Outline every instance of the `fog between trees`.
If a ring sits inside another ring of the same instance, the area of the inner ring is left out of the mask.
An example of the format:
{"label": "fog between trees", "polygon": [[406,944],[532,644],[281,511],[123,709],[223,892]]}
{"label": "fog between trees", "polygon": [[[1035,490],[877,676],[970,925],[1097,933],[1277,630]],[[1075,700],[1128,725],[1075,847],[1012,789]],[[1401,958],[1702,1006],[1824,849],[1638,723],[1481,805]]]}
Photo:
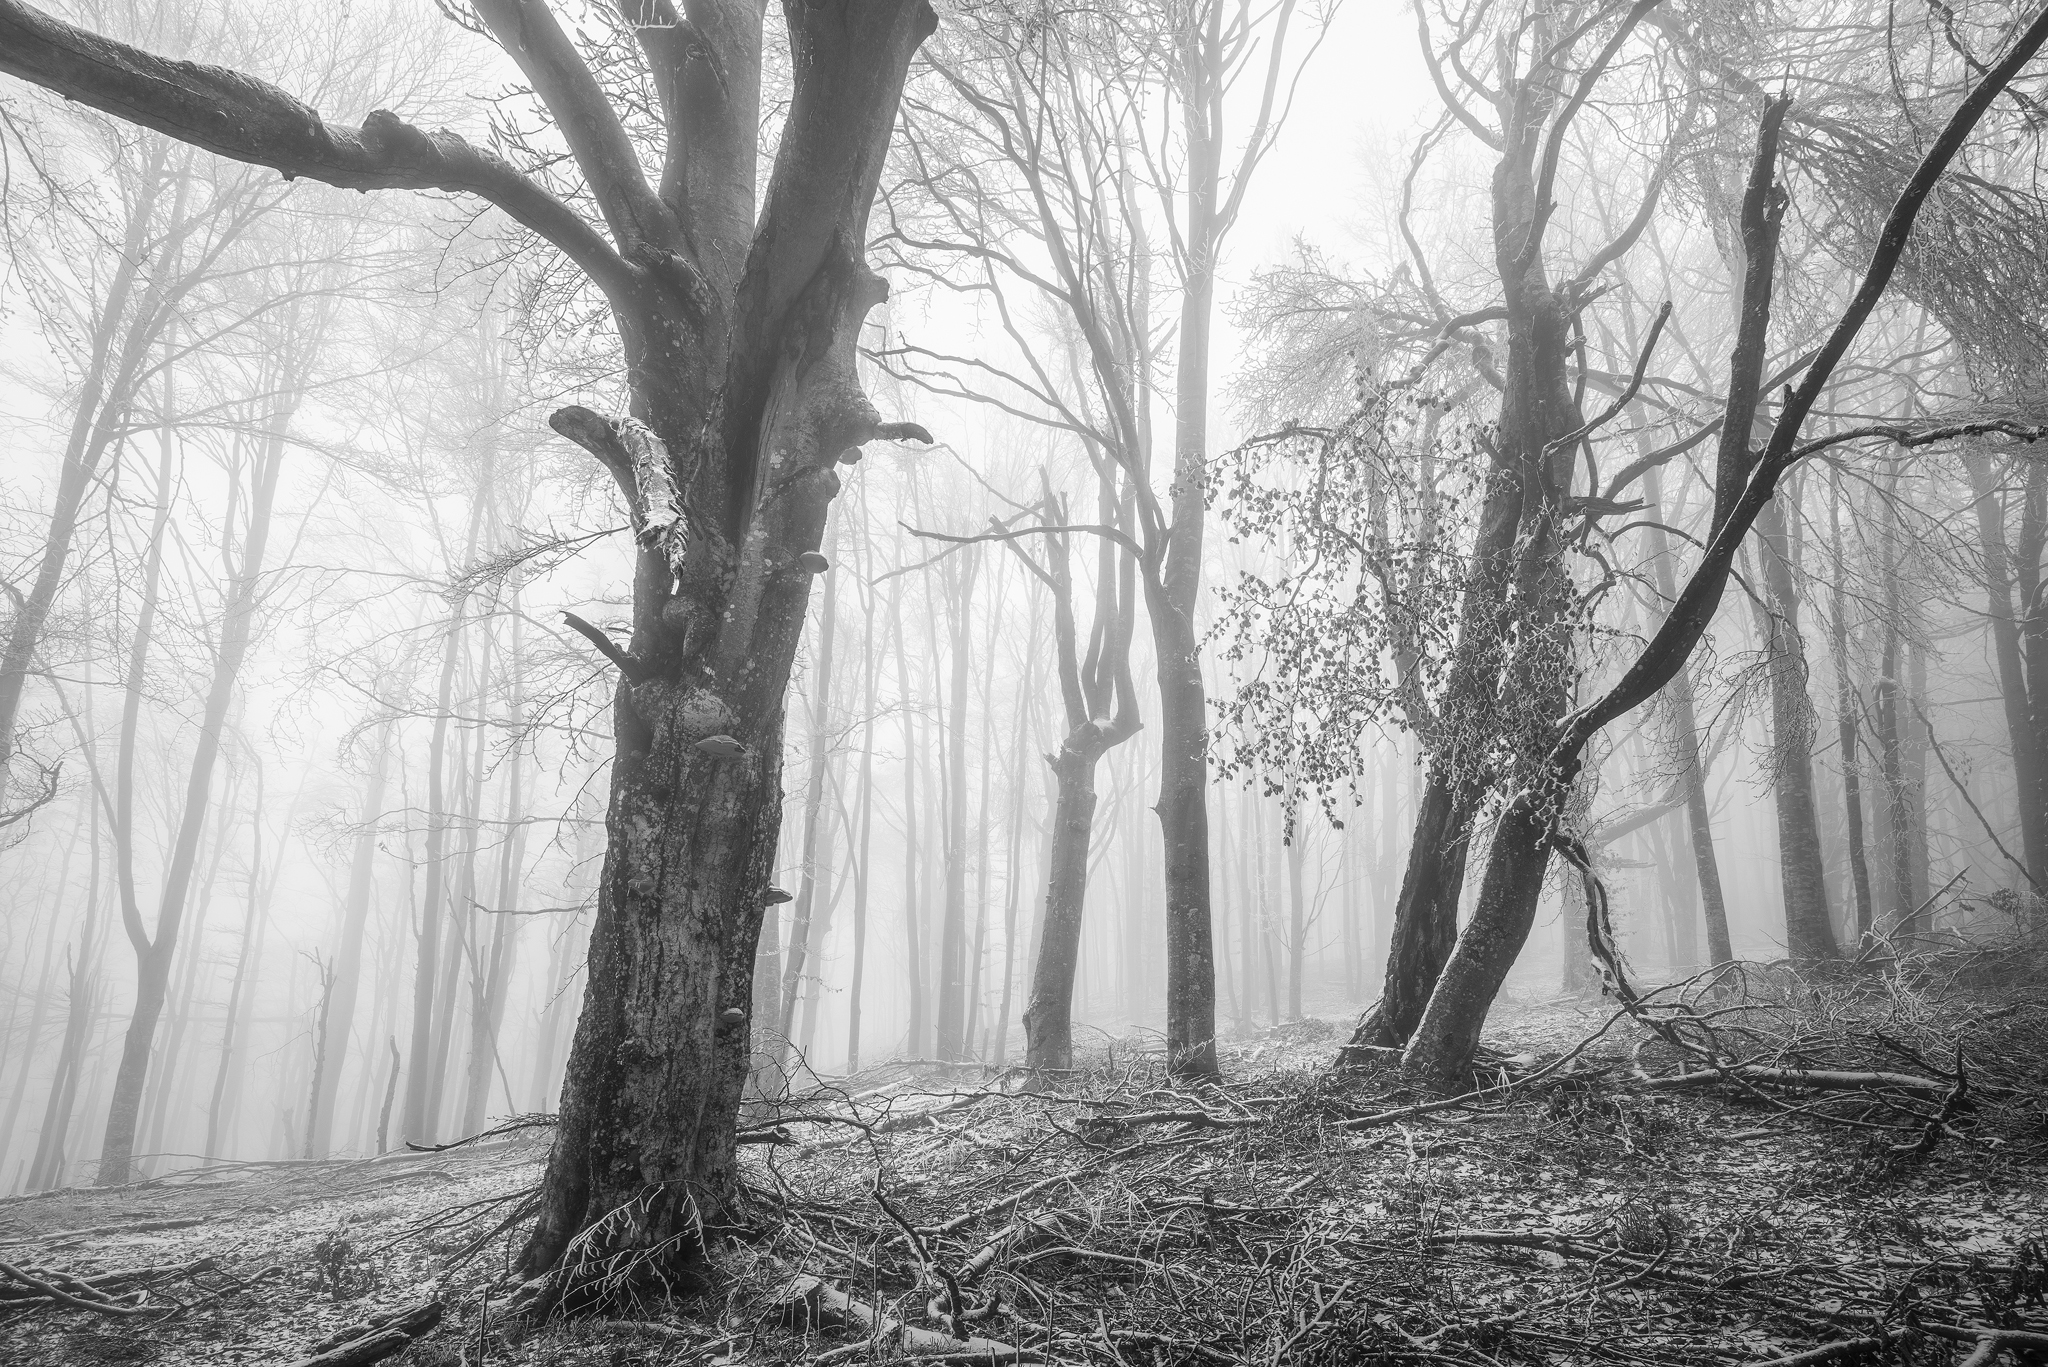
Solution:
{"label": "fog between trees", "polygon": [[[0,7],[5,233],[0,716],[0,1190],[123,1182],[223,1160],[347,1157],[458,1139],[574,1099],[524,1271],[547,1272],[640,1163],[713,1201],[730,1175],[735,1115],[892,1058],[1062,1071],[1105,1055],[1155,1056],[1192,1084],[1270,1025],[1327,1021],[1331,1057],[1402,1048],[1418,1077],[1465,1077],[1488,1008],[1678,979],[1728,960],[1870,961],[2038,933],[2048,858],[2041,373],[2040,23],[2004,6],[1737,5],[1121,4],[1079,11],[876,3],[846,39],[830,3],[748,38],[750,7],[394,5],[95,4]],[[346,135],[330,157],[270,87],[75,58],[86,33],[270,81]],[[685,1217],[661,1210],[624,1244],[661,1244]],[[1613,920],[1588,951],[1588,889]]]}

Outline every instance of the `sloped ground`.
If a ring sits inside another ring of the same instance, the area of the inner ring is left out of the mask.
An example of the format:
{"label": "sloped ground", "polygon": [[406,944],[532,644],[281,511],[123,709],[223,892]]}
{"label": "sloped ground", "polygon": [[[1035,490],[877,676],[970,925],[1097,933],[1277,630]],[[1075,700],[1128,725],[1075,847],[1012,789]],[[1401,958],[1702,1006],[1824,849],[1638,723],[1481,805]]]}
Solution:
{"label": "sloped ground", "polygon": [[1978,1348],[1981,1328],[2021,1332],[1991,1345],[2013,1361],[2048,1361],[2023,1335],[2048,1328],[2048,982],[2009,965],[1991,991],[1934,979],[1814,984],[1760,974],[1731,1003],[1745,1059],[1767,1065],[1904,1071],[1940,1084],[1924,1094],[1887,1086],[1827,1090],[1668,1079],[1678,1059],[1670,1043],[1591,1003],[1525,1006],[1497,1020],[1486,1091],[1442,1110],[1371,1065],[1332,1077],[1333,1025],[1304,1021],[1225,1050],[1231,1085],[1197,1096],[1167,1090],[1142,1040],[1108,1050],[1055,1094],[1017,1095],[983,1076],[897,1066],[790,1103],[779,1123],[791,1143],[749,1145],[751,1237],[726,1246],[706,1287],[616,1309],[619,1318],[526,1331],[491,1308],[516,1230],[491,1233],[538,1178],[544,1135],[364,1163],[220,1168],[117,1191],[68,1192],[0,1204],[0,1261],[88,1278],[147,1268],[162,1273],[135,1315],[36,1304],[0,1311],[0,1363],[288,1363],[373,1310],[437,1297],[448,1309],[440,1327],[394,1363],[750,1363],[1005,1359],[1158,1367],[1184,1363],[1685,1363],[1797,1361],[1955,1363]]}

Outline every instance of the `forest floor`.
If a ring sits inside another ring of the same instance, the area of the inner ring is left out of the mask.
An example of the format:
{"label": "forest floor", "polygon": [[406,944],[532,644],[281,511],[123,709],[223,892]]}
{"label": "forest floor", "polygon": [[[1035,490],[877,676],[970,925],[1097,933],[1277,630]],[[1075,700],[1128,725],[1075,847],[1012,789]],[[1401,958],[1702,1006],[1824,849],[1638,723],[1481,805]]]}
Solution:
{"label": "forest floor", "polygon": [[0,1363],[286,1364],[377,1312],[431,1299],[446,1307],[437,1327],[390,1361],[399,1364],[825,1364],[902,1358],[1102,1364],[1577,1363],[2048,1362],[2048,983],[2038,959],[1969,977],[1947,970],[1815,984],[1767,971],[1692,997],[1691,1020],[1713,1020],[1728,1070],[1687,1067],[1683,1035],[1590,1001],[1503,1002],[1475,1093],[1445,1100],[1411,1090],[1384,1064],[1330,1070],[1341,1027],[1308,1019],[1224,1047],[1228,1085],[1196,1094],[1167,1088],[1154,1041],[1104,1047],[1055,1092],[1019,1093],[1018,1078],[896,1064],[789,1102],[746,1147],[751,1229],[722,1244],[708,1282],[534,1331],[503,1312],[517,1227],[501,1228],[539,1179],[544,1130],[440,1152],[344,1163],[219,1165],[112,1190],[68,1190],[0,1204]]}

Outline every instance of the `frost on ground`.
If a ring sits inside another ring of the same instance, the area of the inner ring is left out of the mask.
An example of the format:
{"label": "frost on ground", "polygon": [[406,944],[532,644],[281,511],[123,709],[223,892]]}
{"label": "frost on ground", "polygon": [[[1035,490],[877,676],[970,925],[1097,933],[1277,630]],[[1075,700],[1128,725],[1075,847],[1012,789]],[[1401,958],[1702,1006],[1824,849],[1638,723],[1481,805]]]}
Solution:
{"label": "frost on ground", "polygon": [[[0,1263],[16,1274],[0,1297],[0,1363],[290,1363],[373,1313],[440,1301],[439,1325],[389,1361],[404,1364],[857,1362],[905,1357],[1166,1367],[1170,1364],[1871,1362],[2048,1361],[2048,999],[1947,991],[1941,1005],[1894,980],[1840,984],[1750,974],[1738,988],[1696,998],[1753,1073],[1701,1077],[1669,1040],[1598,1004],[1503,1006],[1477,1092],[1447,1107],[1373,1062],[1332,1075],[1339,1026],[1301,1021],[1225,1050],[1230,1085],[1200,1094],[1169,1090],[1145,1040],[1105,1048],[1055,1092],[1021,1093],[1016,1078],[897,1065],[790,1100],[749,1133],[747,1228],[720,1245],[710,1277],[613,1306],[611,1316],[531,1329],[500,1313],[519,1227],[501,1228],[539,1178],[545,1132],[358,1163],[215,1166],[111,1191],[73,1190],[0,1204]],[[70,1306],[20,1281],[85,1287]]]}

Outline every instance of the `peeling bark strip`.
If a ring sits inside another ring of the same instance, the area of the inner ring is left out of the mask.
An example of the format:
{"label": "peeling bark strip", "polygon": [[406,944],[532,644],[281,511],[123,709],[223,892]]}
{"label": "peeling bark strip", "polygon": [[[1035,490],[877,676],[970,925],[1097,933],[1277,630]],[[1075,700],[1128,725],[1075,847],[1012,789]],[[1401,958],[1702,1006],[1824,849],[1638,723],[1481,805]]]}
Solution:
{"label": "peeling bark strip", "polygon": [[156,56],[74,27],[27,5],[0,0],[0,70],[226,157],[355,189],[437,189],[474,194],[496,205],[570,257],[608,297],[622,342],[629,416],[610,423],[588,409],[564,409],[551,424],[605,463],[633,511],[638,544],[631,642],[615,702],[616,759],[588,981],[536,1229],[520,1263],[532,1285],[535,1308],[617,1287],[616,1269],[692,1257],[734,1191],[734,1125],[747,1054],[746,1032],[722,1024],[731,1012],[749,1015],[750,972],[778,833],[783,705],[825,517],[842,454],[868,440],[930,439],[916,423],[884,423],[858,386],[855,344],[866,314],[888,291],[862,258],[869,214],[910,57],[937,22],[926,0],[792,0],[783,7],[794,92],[764,202],[756,204],[763,10],[749,0],[703,0],[684,21],[665,0],[644,6],[639,55],[651,70],[668,139],[658,184],[650,184],[606,92],[544,0],[474,0],[474,15],[520,69],[566,141],[603,220],[592,223],[505,161],[445,130],[425,131],[378,110],[357,130],[338,128],[279,88],[232,70]]}

